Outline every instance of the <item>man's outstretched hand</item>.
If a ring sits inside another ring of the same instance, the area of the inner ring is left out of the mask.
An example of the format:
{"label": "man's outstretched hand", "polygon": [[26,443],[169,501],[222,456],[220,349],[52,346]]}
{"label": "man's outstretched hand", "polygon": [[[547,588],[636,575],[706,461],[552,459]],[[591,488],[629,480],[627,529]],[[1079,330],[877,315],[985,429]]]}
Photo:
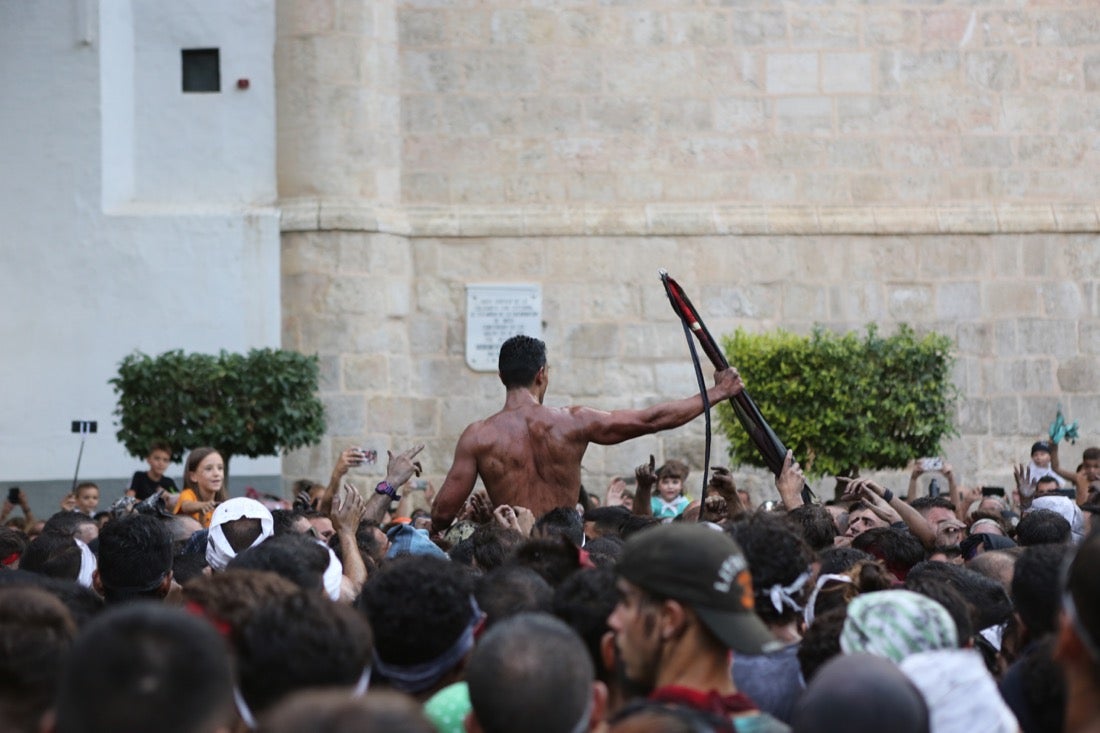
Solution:
{"label": "man's outstretched hand", "polygon": [[715,372],[715,387],[718,392],[717,396],[718,400],[730,398],[740,393],[744,388],[743,382],[736,368],[731,367]]}

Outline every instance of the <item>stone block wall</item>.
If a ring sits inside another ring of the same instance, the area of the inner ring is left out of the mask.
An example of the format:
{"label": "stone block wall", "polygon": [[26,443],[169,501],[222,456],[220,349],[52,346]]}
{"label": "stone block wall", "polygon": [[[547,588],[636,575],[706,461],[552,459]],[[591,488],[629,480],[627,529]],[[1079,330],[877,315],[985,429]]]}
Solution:
{"label": "stone block wall", "polygon": [[[677,0],[479,0],[280,0],[277,44],[284,346],[321,354],[330,430],[322,444],[284,459],[284,480],[326,475],[341,446],[360,443],[383,449],[426,441],[425,465],[433,479],[443,477],[462,427],[498,409],[504,395],[495,375],[472,373],[463,362],[466,284],[533,281],[543,288],[545,333],[553,366],[549,401],[612,408],[647,404],[696,390],[685,344],[657,281],[657,268],[666,267],[685,286],[714,331],[861,327],[874,320],[886,331],[901,321],[948,334],[957,342],[958,435],[944,451],[967,483],[1004,483],[1061,404],[1083,427],[1083,442],[1064,451],[1074,465],[1084,445],[1100,444],[1100,216],[1095,201],[1100,179],[1100,16],[1074,0],[1022,5],[968,0],[886,3]],[[585,483],[599,488],[649,455],[701,462],[702,420],[680,430],[613,448],[591,448],[585,462]],[[747,471],[741,478],[763,493],[767,478]]]}
{"label": "stone block wall", "polygon": [[[321,445],[286,459],[286,478],[324,474],[341,446],[364,443],[383,449],[424,441],[427,472],[438,479],[447,471],[456,439],[465,425],[500,408],[504,392],[495,375],[471,372],[464,360],[465,286],[481,282],[538,282],[544,292],[544,332],[552,367],[548,404],[586,404],[605,409],[641,406],[696,391],[686,344],[657,279],[657,268],[667,267],[687,290],[715,334],[782,327],[803,333],[818,324],[838,330],[857,329],[872,321],[887,329],[901,321],[949,335],[957,345],[956,383],[962,394],[955,413],[960,434],[944,450],[965,481],[1006,484],[1012,462],[1024,460],[1030,443],[1044,432],[1058,404],[1082,423],[1084,443],[1064,449],[1067,462],[1076,463],[1083,445],[1100,444],[1100,289],[1095,275],[1100,246],[1093,234],[906,236],[678,236],[410,237],[361,232],[297,232],[284,234],[284,346],[321,354],[330,433]],[[597,487],[655,453],[660,460],[677,456],[701,466],[703,420],[684,428],[615,447],[592,447],[585,460],[586,482]],[[716,440],[715,463],[727,463],[725,443]],[[741,478],[761,487],[762,474],[744,471]],[[887,478],[903,488],[902,476]]]}
{"label": "stone block wall", "polygon": [[572,0],[540,3],[406,0],[397,6],[398,65],[402,114],[401,192],[406,203],[501,204],[718,201],[845,204],[983,201],[1078,200],[1100,184],[1094,122],[1100,117],[1100,18],[1086,3],[1011,3],[971,1],[890,3],[654,0],[631,2]]}

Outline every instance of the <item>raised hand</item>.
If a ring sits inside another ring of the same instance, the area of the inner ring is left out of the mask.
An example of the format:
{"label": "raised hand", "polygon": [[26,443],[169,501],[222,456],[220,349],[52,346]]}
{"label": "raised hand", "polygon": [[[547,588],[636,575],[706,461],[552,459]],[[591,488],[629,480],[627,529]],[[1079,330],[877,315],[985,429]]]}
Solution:
{"label": "raised hand", "polygon": [[413,459],[426,447],[421,443],[395,455],[392,451],[387,451],[388,457],[386,481],[396,489],[405,483],[414,475],[419,476],[423,470],[419,461]]}
{"label": "raised hand", "polygon": [[802,504],[801,493],[805,480],[801,467],[793,458],[793,452],[788,448],[781,471],[775,480],[776,487],[780,495],[783,505],[789,509],[796,508]]}
{"label": "raised hand", "polygon": [[623,492],[628,488],[626,483],[620,476],[616,476],[611,479],[608,485],[605,495],[604,502],[604,506],[621,506],[623,503]]}
{"label": "raised hand", "polygon": [[648,463],[640,464],[635,470],[635,475],[638,486],[651,487],[657,483],[657,475],[655,467],[655,458],[651,453]]}
{"label": "raised hand", "polygon": [[365,501],[359,491],[353,484],[345,482],[333,502],[331,518],[338,529],[346,529],[354,533],[358,528],[363,516],[366,506]]}
{"label": "raised hand", "polygon": [[468,501],[470,508],[470,519],[476,523],[481,524],[493,521],[493,506],[487,494],[484,490],[476,490],[470,497]]}
{"label": "raised hand", "polygon": [[493,509],[493,516],[500,525],[507,529],[511,529],[516,531],[520,531],[517,517],[513,508],[505,503]]}

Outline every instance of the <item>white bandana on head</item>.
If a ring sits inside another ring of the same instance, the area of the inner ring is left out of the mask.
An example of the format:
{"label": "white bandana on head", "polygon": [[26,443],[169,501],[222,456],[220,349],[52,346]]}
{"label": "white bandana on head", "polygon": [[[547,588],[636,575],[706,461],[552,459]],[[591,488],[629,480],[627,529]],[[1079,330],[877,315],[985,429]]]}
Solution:
{"label": "white bandana on head", "polygon": [[217,507],[212,516],[207,542],[206,559],[212,570],[217,571],[224,570],[227,565],[237,554],[226,539],[222,526],[228,522],[244,518],[260,520],[261,533],[249,547],[254,547],[273,535],[274,531],[273,517],[270,511],[259,502],[249,498],[239,497],[226,501]]}
{"label": "white bandana on head", "polygon": [[88,588],[92,587],[94,574],[97,569],[97,558],[88,545],[81,540],[74,537],[74,540],[78,546],[81,552],[81,563],[77,581],[82,586]]}
{"label": "white bandana on head", "polygon": [[324,573],[323,582],[325,591],[329,598],[334,601],[339,601],[343,572],[342,563],[331,548],[327,544],[320,540],[317,542],[329,552],[329,563]]}

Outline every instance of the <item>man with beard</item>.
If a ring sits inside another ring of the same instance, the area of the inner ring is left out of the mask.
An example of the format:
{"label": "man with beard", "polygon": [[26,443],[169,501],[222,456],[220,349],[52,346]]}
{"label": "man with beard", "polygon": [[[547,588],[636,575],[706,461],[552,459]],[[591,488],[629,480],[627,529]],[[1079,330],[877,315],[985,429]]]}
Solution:
{"label": "man with beard", "polygon": [[760,711],[751,699],[736,690],[731,672],[730,652],[760,655],[781,646],[754,612],[753,591],[749,568],[737,543],[720,531],[703,525],[671,524],[637,533],[627,542],[617,567],[619,600],[607,622],[614,636],[625,676],[647,692],[647,697],[619,712],[618,720],[656,708],[677,710],[681,715],[692,717],[705,729],[727,732],[752,730],[756,733],[788,731],[788,726]]}

